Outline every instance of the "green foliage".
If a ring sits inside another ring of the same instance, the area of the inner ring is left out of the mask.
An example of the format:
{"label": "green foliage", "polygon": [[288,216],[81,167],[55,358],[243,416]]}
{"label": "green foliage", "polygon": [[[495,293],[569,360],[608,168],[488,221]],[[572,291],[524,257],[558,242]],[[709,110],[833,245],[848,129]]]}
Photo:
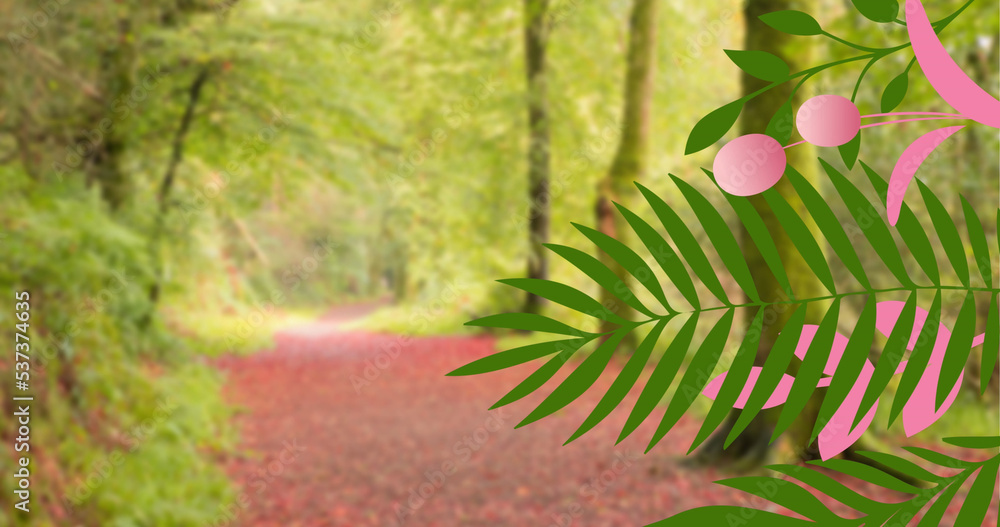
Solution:
{"label": "green foliage", "polygon": [[710,146],[722,138],[736,122],[744,106],[743,101],[734,101],[708,114],[697,123],[692,130],[685,148],[685,154],[691,154],[702,150]]}
{"label": "green foliage", "polygon": [[[783,131],[784,123],[791,123],[791,99],[810,78],[834,68],[860,61],[868,61],[854,84],[851,100],[856,101],[864,79],[870,68],[880,61],[910,47],[910,43],[875,48],[854,43],[825,31],[811,15],[799,11],[785,10],[760,15],[760,21],[777,30],[793,35],[808,36],[821,35],[851,50],[865,53],[835,60],[797,72],[789,72],[784,63],[778,64],[766,53],[754,50],[727,53],[739,67],[751,75],[770,81],[768,85],[714,110],[704,117],[691,129],[684,154],[690,154],[704,150],[723,137],[735,122],[746,102],[754,99],[778,86],[795,79],[799,79],[787,102],[779,108],[763,132],[785,145],[788,141],[791,130]],[[883,95],[883,107],[896,107],[906,95],[909,71],[916,60],[912,59],[902,74],[888,85]],[[870,18],[887,22],[895,21],[898,4],[895,0],[874,2],[855,2],[864,5],[863,13]],[[860,148],[860,134],[839,149],[847,168],[853,168]],[[940,33],[971,5],[969,1],[947,17],[934,23],[934,31]]]}
{"label": "green foliage", "polygon": [[791,138],[794,127],[790,124],[794,122],[794,112],[791,98],[782,105],[770,120],[766,129],[765,134],[773,138],[783,145],[787,145]]}
{"label": "green foliage", "polygon": [[805,36],[818,35],[822,33],[822,28],[818,22],[810,15],[801,11],[789,10],[784,10],[765,14],[760,16],[760,20],[770,27],[787,34]]}
{"label": "green foliage", "polygon": [[[566,246],[549,247],[603,287],[648,317],[637,322],[616,320],[592,298],[568,286],[550,282],[506,280],[506,284],[529,291],[594,318],[613,321],[618,329],[601,335],[562,323],[546,316],[510,313],[479,318],[467,325],[571,335],[579,338],[523,347],[487,357],[455,371],[451,375],[470,375],[505,368],[540,358],[556,355],[496,405],[508,404],[541,387],[584,345],[599,338],[600,345],[521,425],[526,424],[558,410],[581,395],[606,367],[608,358],[625,333],[655,321],[656,327],[640,345],[639,359],[644,365],[664,326],[679,318],[687,321],[658,363],[621,434],[623,439],[643,420],[679,374],[685,356],[690,359],[648,448],[652,448],[690,407],[719,364],[737,310],[756,309],[758,314],[747,330],[730,372],[692,448],[697,447],[721,421],[743,387],[757,349],[761,312],[777,306],[760,300],[730,228],[704,195],[684,180],[672,178],[729,272],[726,276],[701,263],[708,260],[689,226],[677,220],[674,209],[640,185],[646,198],[678,249],[663,250],[671,244],[623,206],[619,207],[649,254],[668,263],[677,254],[723,305],[709,306],[703,296],[684,293],[690,308],[673,308],[666,300],[661,280],[635,251],[592,230],[577,226],[589,239],[632,274],[662,312],[641,301],[644,293],[623,283],[594,257]],[[907,293],[908,300],[880,360],[863,402],[867,409],[885,389],[904,352],[920,293],[934,293],[935,297],[892,404],[891,423],[911,396],[928,363],[943,312],[942,293],[962,293],[965,299],[957,317],[936,393],[939,406],[968,361],[977,318],[974,292],[998,293],[995,289],[970,287],[966,278],[961,285],[947,285],[937,277],[928,284],[911,280],[890,229],[858,187],[827,163],[823,165],[855,222],[842,225],[809,182],[790,169],[788,176],[834,253],[826,258],[818,242],[783,196],[772,189],[763,195],[818,279],[828,285],[830,296],[798,299],[790,289],[790,299],[778,303],[796,309],[768,356],[756,384],[726,442],[731,443],[759,413],[793,361],[808,306],[826,312],[792,389],[773,437],[785,431],[815,389],[828,358],[843,302],[859,296],[866,299],[836,373],[832,377],[812,434],[814,439],[845,399],[861,371],[875,340],[876,298]],[[892,288],[872,285],[847,232],[863,237],[898,281]],[[628,369],[570,441],[595,425],[622,401],[621,390],[634,384],[637,364]],[[755,223],[744,198],[726,196],[765,257],[770,251],[769,234]],[[848,290],[835,288],[830,274],[831,262],[838,262],[854,275],[859,286]],[[937,240],[950,235],[963,255],[974,251],[963,249],[953,220],[945,215],[935,222]],[[690,337],[700,320],[713,320],[710,331],[694,353],[689,354]],[[751,301],[741,303],[715,283],[732,279]],[[666,275],[687,276],[685,268],[663,266]],[[886,183],[863,164],[877,188]],[[780,259],[772,258],[772,269],[781,270]],[[955,271],[967,269],[955,258]],[[924,195],[929,207],[938,198]]]}
{"label": "green foliage", "polygon": [[906,96],[909,84],[909,67],[908,69],[891,80],[886,86],[881,98],[881,104],[880,108],[883,113],[889,113],[896,109]]}
{"label": "green foliage", "polygon": [[861,143],[861,133],[860,132],[850,141],[838,147],[838,150],[845,165],[849,169],[853,169],[858,159]]}
{"label": "green foliage", "polygon": [[[99,195],[69,185],[41,190],[12,170],[4,173],[0,211],[5,259],[0,260],[0,281],[5,290],[30,292],[31,385],[36,402],[32,409],[32,525],[60,525],[69,522],[106,525],[203,525],[214,517],[216,504],[230,495],[228,479],[204,453],[220,451],[232,445],[233,435],[226,422],[230,414],[219,397],[220,378],[205,365],[190,364],[193,356],[184,344],[169,335],[158,321],[144,327],[143,314],[148,313],[148,255],[144,238],[103,211]],[[13,342],[14,320],[10,311],[0,312],[0,337]],[[13,480],[3,482],[0,504],[12,510]],[[4,420],[0,433],[12,438],[16,421]],[[5,382],[3,397],[17,396]],[[0,372],[12,376],[9,361]],[[13,516],[16,526],[29,518]]]}
{"label": "green foliage", "polygon": [[[950,476],[939,475],[908,459],[881,452],[859,452],[860,455],[925,484],[926,488],[917,488],[882,470],[857,462],[844,460],[816,461],[813,465],[908,495],[905,501],[884,503],[872,500],[842,484],[823,472],[796,465],[774,465],[767,468],[798,481],[854,509],[863,516],[847,518],[835,514],[806,488],[793,481],[779,477],[741,477],[721,480],[717,483],[757,496],[799,514],[812,521],[788,517],[760,510],[728,506],[713,506],[692,509],[650,525],[658,527],[684,526],[693,524],[720,525],[732,524],[770,526],[801,526],[818,525],[841,526],[880,525],[907,525],[938,526],[947,508],[965,482],[973,480],[954,525],[978,526],[982,524],[995,491],[994,487],[1000,460],[1000,454],[983,461],[964,461],[921,448],[905,448],[923,464],[931,464],[936,469],[961,470]],[[945,442],[965,448],[992,450],[1000,447],[1000,437],[976,437],[972,438],[945,438]],[[919,524],[910,521],[923,510]]]}
{"label": "green foliage", "polygon": [[870,20],[880,23],[887,23],[896,22],[900,7],[898,0],[851,0],[855,8],[864,16]]}
{"label": "green foliage", "polygon": [[744,71],[750,75],[768,81],[777,81],[786,78],[789,74],[789,67],[782,59],[770,53],[757,50],[741,51],[743,50],[726,50],[726,53],[734,63]]}

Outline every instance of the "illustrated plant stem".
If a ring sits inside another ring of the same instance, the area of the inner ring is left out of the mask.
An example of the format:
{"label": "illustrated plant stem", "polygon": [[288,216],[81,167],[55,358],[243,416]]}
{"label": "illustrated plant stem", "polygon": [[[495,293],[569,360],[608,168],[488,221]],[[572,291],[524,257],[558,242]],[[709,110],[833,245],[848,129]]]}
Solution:
{"label": "illustrated plant stem", "polygon": [[[937,115],[939,116],[897,120],[868,124],[860,126],[861,129],[871,128],[875,127],[909,122],[941,120],[964,119],[964,116],[956,114],[940,114],[926,113],[925,115]],[[862,116],[862,118],[882,116],[899,115],[924,115],[920,113],[904,114],[906,113],[899,113],[897,114],[875,114],[866,116]],[[787,145],[782,148],[786,149],[809,142],[803,140],[798,142]]]}
{"label": "illustrated plant stem", "polygon": [[861,51],[876,52],[881,51],[881,48],[872,48],[852,43],[825,31],[823,31],[822,34],[827,37],[835,41],[850,47]]}
{"label": "illustrated plant stem", "polygon": [[[840,39],[824,31],[824,35],[835,40],[858,50],[869,50],[869,53],[836,61],[794,73],[784,80],[776,81],[762,88],[741,97],[738,101],[748,101],[790,80],[805,76],[806,78],[830,68],[849,63],[867,59],[871,61],[862,73],[862,78],[867,70],[875,62],[898,51],[911,47],[910,42],[893,47],[879,49],[860,46]],[[974,1],[970,0],[955,12],[945,18],[933,23],[935,33],[939,34],[943,30]],[[907,71],[911,68],[915,61],[914,57],[907,67]],[[855,96],[861,83],[859,77],[859,83],[855,90]]]}
{"label": "illustrated plant stem", "polygon": [[946,120],[951,120],[956,118],[950,117],[926,117],[922,118],[906,119],[899,120],[889,121],[878,123],[874,123],[860,126],[862,129],[901,123],[923,121]]}
{"label": "illustrated plant stem", "polygon": [[659,317],[658,320],[669,319],[680,314],[691,314],[739,308],[766,307],[780,305],[798,305],[853,296],[866,295],[872,295],[896,292],[907,292],[914,293],[918,291],[963,291],[1000,293],[1000,288],[977,288],[961,286],[932,286],[902,287],[849,292],[825,296],[794,300],[774,302],[753,302],[738,304],[709,307],[699,310],[683,311]]}
{"label": "illustrated plant stem", "polygon": [[886,113],[870,114],[861,116],[862,119],[869,118],[896,116],[905,116],[918,115],[963,118],[964,116],[960,114],[933,112],[894,112],[892,113]]}
{"label": "illustrated plant stem", "polygon": [[862,70],[855,85],[850,101],[855,102],[858,93],[862,82],[865,76],[872,66],[877,62],[884,56],[880,55],[877,55],[868,62]]}
{"label": "illustrated plant stem", "polygon": [[[935,26],[935,33],[938,32],[946,27],[966,9],[972,4],[974,0],[968,0],[965,4],[953,13],[945,18],[938,21],[932,23],[932,26]],[[936,27],[936,26],[940,25],[942,27]]]}

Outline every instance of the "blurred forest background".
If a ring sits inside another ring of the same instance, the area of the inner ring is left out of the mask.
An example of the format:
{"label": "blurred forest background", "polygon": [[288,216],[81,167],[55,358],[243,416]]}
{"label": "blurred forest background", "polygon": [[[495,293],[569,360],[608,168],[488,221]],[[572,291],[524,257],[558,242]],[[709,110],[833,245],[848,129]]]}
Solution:
{"label": "blurred forest background", "polygon": [[[539,272],[532,237],[539,151],[549,156],[549,242],[591,247],[569,222],[592,225],[612,197],[648,218],[643,201],[621,191],[620,181],[636,178],[670,203],[677,203],[668,172],[705,189],[710,183],[699,167],[710,167],[716,147],[685,158],[686,135],[699,118],[742,94],[741,74],[722,50],[745,48],[744,1],[659,1],[649,97],[638,109],[648,127],[640,170],[611,169],[620,142],[631,138],[623,121],[632,1],[553,0],[548,6],[543,84],[528,84],[532,55],[525,50],[527,16],[522,2],[421,1],[197,0],[0,2],[4,47],[0,55],[0,281],[4,291],[30,291],[35,393],[32,440],[34,525],[204,525],[233,489],[214,461],[238,441],[220,394],[221,377],[204,359],[268,348],[274,329],[362,299],[389,298],[387,306],[363,322],[370,329],[416,335],[467,333],[464,321],[491,313],[520,310],[526,299],[494,280]],[[939,148],[918,174],[944,198],[964,194],[986,219],[994,216],[999,201],[996,131],[971,126]],[[998,95],[998,5],[978,0],[942,34],[952,56],[994,96]],[[872,24],[844,0],[760,1],[757,9],[798,8],[812,13],[833,35],[877,48],[908,41],[904,26]],[[156,419],[164,406],[181,408],[147,434],[135,458],[73,507],[65,500],[136,425]],[[903,148],[930,126],[911,123],[865,131],[859,158],[887,177]],[[913,57],[908,49],[888,57],[870,71],[856,98],[863,114],[878,113],[882,89]],[[801,68],[855,52],[823,37],[796,37],[784,51]],[[864,63],[854,63],[816,75],[801,94],[850,94]],[[996,429],[983,418],[978,386],[971,386],[939,427]],[[913,66],[903,111],[951,111]],[[567,264],[552,259],[547,276],[580,288],[591,285]],[[23,524],[11,515],[13,479],[2,478],[0,525]],[[4,414],[11,415],[10,353],[0,358]],[[0,312],[0,340],[13,342],[13,296]],[[837,149],[802,148],[806,165],[818,155],[843,168]],[[954,11],[959,2],[926,1],[932,21]],[[531,307],[572,322],[571,312],[549,304]],[[5,416],[0,434],[10,446],[16,425]],[[536,151],[541,125],[547,126],[548,146]],[[12,456],[1,457],[0,472],[10,473]],[[744,113],[744,133],[755,126]]]}

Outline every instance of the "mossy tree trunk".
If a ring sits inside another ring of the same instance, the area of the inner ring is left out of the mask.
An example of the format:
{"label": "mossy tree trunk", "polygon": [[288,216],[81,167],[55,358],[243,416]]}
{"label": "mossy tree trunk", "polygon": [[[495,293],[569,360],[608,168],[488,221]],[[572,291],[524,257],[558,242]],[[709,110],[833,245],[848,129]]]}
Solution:
{"label": "mossy tree trunk", "polygon": [[[808,68],[812,62],[807,38],[789,36],[772,29],[760,22],[758,17],[764,13],[792,9],[814,13],[818,6],[817,0],[747,0],[744,12],[746,28],[745,49],[767,51],[785,59],[793,72]],[[708,440],[699,455],[703,461],[731,464],[740,469],[748,469],[762,465],[772,456],[770,440],[782,406],[762,411],[728,449],[722,450],[724,441],[735,422],[738,411],[733,411],[716,435]],[[750,200],[761,216],[774,240],[796,298],[822,297],[826,292],[798,252],[793,243],[764,199],[758,195]],[[802,90],[792,94],[796,83],[790,82],[764,93],[746,104],[741,117],[741,134],[763,133],[772,117],[791,96],[793,108],[798,108],[806,98]],[[743,251],[763,302],[772,302],[789,299],[791,292],[782,290],[754,244],[744,230],[742,237]],[[786,435],[794,458],[809,459],[816,457],[817,453],[809,438],[819,408],[821,391],[818,391]],[[795,310],[770,307],[764,314],[764,325],[755,365],[762,366],[782,328]],[[815,149],[806,144],[786,150],[788,163],[816,186],[818,179],[818,166]],[[807,222],[811,230],[818,232],[803,204],[787,179],[783,178],[775,187]],[[744,94],[754,92],[769,83],[744,74],[742,81]],[[819,324],[822,314],[821,309],[809,310],[806,323]],[[745,314],[747,326],[757,313],[748,310]],[[793,121],[780,125],[793,128]]]}
{"label": "mossy tree trunk", "polygon": [[[550,221],[550,194],[549,189],[550,167],[550,138],[546,86],[546,52],[548,33],[547,12],[549,0],[525,0],[525,47],[529,124],[529,150],[528,154],[529,176],[529,253],[527,265],[527,278],[546,279],[548,275],[547,253],[543,245],[548,240]],[[530,313],[539,313],[543,301],[538,295],[528,293],[523,311]]]}
{"label": "mossy tree trunk", "polygon": [[[130,95],[134,85],[132,69],[135,61],[134,39],[130,19],[122,17],[118,21],[116,43],[101,52],[100,73],[104,98],[109,102],[94,123],[92,130],[106,130],[99,138],[82,137],[77,141],[91,144],[92,151],[87,162],[87,179],[96,183],[100,188],[102,197],[112,210],[120,208],[127,199],[131,189],[130,183],[121,167],[121,162],[125,149],[125,141],[119,129],[122,124],[113,122],[116,118],[111,112],[110,101],[117,97]],[[109,127],[104,125],[109,122],[114,123]]]}
{"label": "mossy tree trunk", "polygon": [[[975,211],[990,210],[993,200],[985,200],[991,193],[980,187],[985,184],[993,184],[992,180],[982,178],[978,172],[991,164],[986,157],[980,130],[973,126],[963,131],[963,155],[959,160],[959,171],[964,177],[956,178],[953,186],[957,194],[963,195]],[[967,71],[971,69],[973,78],[979,85],[987,85],[991,70],[991,64],[996,64],[1000,45],[995,39],[990,49],[986,50],[977,47],[968,52],[966,59]],[[981,377],[982,356],[985,351],[984,346],[978,346],[972,350],[964,378],[964,388],[978,396],[982,396]],[[984,333],[989,314],[990,303],[987,299],[993,300],[987,295],[978,295],[977,300],[977,318],[980,325],[977,333]],[[1000,363],[996,363],[985,396],[996,398],[1000,389]],[[976,268],[972,270],[973,280],[980,280],[979,270],[984,267],[988,269],[995,268],[995,264],[988,261],[974,261]],[[996,234],[992,222],[984,221],[984,227],[988,239],[994,238]]]}
{"label": "mossy tree trunk", "polygon": [[[648,165],[649,135],[656,54],[656,34],[657,0],[634,0],[630,23],[630,33],[627,54],[627,72],[625,81],[622,135],[612,164],[607,174],[599,184],[595,210],[598,230],[627,244],[628,229],[624,221],[615,210],[614,203],[619,202],[626,206],[635,190],[633,182],[642,179]],[[619,301],[611,292],[602,290],[600,301],[612,311],[627,319],[634,316],[633,309]],[[623,282],[628,283],[628,272],[602,252],[600,258]],[[600,331],[605,332],[615,329],[611,323],[603,322]],[[622,343],[623,350],[635,346],[635,341]]]}

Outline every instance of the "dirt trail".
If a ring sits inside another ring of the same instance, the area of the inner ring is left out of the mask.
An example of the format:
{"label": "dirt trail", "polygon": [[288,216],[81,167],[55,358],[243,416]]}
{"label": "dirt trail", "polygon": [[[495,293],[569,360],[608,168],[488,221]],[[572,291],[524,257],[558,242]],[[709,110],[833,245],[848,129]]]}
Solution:
{"label": "dirt trail", "polygon": [[[532,371],[532,365],[472,378],[445,378],[445,372],[495,351],[492,339],[447,337],[417,339],[344,330],[341,324],[360,312],[357,306],[334,311],[312,324],[277,334],[275,349],[251,356],[219,360],[218,367],[228,375],[227,397],[246,411],[238,416],[244,451],[229,461],[228,472],[242,487],[240,498],[229,507],[234,517],[218,525],[277,526],[575,526],[641,526],[695,506],[747,504],[743,494],[711,483],[725,476],[711,470],[692,472],[677,467],[698,425],[685,418],[650,455],[640,455],[657,424],[649,421],[620,446],[613,445],[629,411],[617,411],[589,434],[569,445],[561,446],[597,403],[613,376],[609,370],[589,393],[557,415],[517,430],[512,428],[540,402],[541,393],[492,413],[486,409]],[[899,501],[903,496],[889,494],[882,501]],[[996,524],[995,503],[988,519]],[[755,499],[753,507],[768,506]]]}

